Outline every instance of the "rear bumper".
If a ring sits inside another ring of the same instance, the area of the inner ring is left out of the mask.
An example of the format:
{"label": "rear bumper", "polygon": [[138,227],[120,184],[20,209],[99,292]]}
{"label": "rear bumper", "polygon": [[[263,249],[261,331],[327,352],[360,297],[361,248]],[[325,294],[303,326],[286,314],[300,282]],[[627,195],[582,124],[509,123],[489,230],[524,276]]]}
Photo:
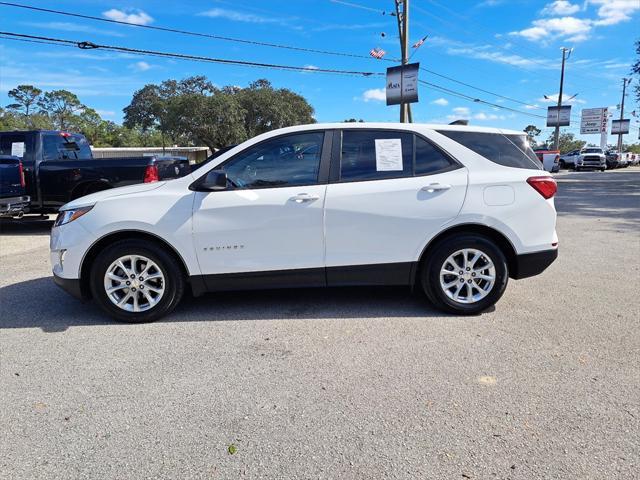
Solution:
{"label": "rear bumper", "polygon": [[29,211],[30,196],[17,196],[19,197],[1,198],[0,201],[0,216],[11,216],[21,213],[19,212],[26,213]]}
{"label": "rear bumper", "polygon": [[517,255],[515,265],[515,270],[510,276],[515,279],[521,279],[537,275],[541,273],[550,265],[555,261],[558,255],[558,249],[546,250],[532,253]]}
{"label": "rear bumper", "polygon": [[53,276],[55,284],[77,299],[84,300],[85,298],[82,291],[81,286],[80,279],[68,279],[60,277],[54,274]]}

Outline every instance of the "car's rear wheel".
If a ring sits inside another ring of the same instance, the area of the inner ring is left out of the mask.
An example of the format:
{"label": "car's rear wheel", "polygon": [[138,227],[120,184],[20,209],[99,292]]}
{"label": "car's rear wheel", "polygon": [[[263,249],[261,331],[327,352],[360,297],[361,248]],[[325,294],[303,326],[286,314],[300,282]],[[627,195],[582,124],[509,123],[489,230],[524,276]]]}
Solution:
{"label": "car's rear wheel", "polygon": [[113,244],[100,253],[93,264],[90,277],[92,295],[102,309],[118,320],[134,323],[153,321],[169,313],[177,306],[184,292],[184,278],[180,266],[175,258],[157,245],[139,240],[123,240]]}
{"label": "car's rear wheel", "polygon": [[498,246],[488,238],[478,235],[465,234],[453,237],[449,237],[441,241],[434,247],[422,268],[421,279],[423,289],[427,296],[436,307],[447,312],[464,315],[478,314],[494,305],[504,293],[508,280],[508,268],[506,258]]}

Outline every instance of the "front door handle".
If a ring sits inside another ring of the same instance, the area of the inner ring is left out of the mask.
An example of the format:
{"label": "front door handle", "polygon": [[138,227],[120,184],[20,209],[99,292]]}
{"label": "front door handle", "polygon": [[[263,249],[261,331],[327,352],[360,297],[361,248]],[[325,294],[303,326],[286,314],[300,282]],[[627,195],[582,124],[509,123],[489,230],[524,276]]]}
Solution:
{"label": "front door handle", "polygon": [[311,202],[319,199],[320,197],[317,195],[313,195],[306,193],[300,193],[290,198],[290,200],[299,203]]}
{"label": "front door handle", "polygon": [[422,191],[427,191],[425,192],[432,193],[438,191],[442,191],[449,190],[452,186],[448,184],[432,183],[428,185],[421,188]]}

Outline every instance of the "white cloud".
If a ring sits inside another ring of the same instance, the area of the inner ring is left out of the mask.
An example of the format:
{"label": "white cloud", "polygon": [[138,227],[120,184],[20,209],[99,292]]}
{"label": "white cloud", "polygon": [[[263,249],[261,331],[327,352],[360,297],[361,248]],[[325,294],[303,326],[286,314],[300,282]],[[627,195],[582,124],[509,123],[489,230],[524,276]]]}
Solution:
{"label": "white cloud", "polygon": [[640,10],[640,1],[636,0],[589,0],[588,3],[600,6],[597,12],[599,20],[594,21],[595,25],[615,25],[615,24],[630,20],[632,15],[637,11]]}
{"label": "white cloud", "polygon": [[379,88],[377,89],[371,89],[367,90],[362,94],[362,98],[365,102],[374,101],[386,101],[386,92],[384,88]]}
{"label": "white cloud", "polygon": [[532,110],[540,108],[539,105],[535,104],[528,104],[523,107],[528,110]]}
{"label": "white cloud", "polygon": [[284,19],[257,15],[256,14],[240,12],[221,8],[214,8],[200,13],[199,15],[214,18],[221,18],[238,22],[263,24],[266,23],[284,23]]}
{"label": "white cloud", "polygon": [[488,114],[483,112],[479,112],[472,117],[475,119],[481,121],[485,121],[504,120],[506,117],[503,115],[492,114],[490,113]]}
{"label": "white cloud", "polygon": [[548,16],[563,15],[571,15],[578,12],[580,9],[580,5],[572,4],[566,0],[557,0],[545,6],[541,13]]}
{"label": "white cloud", "polygon": [[575,17],[567,16],[565,17],[551,18],[534,20],[531,27],[518,31],[510,32],[510,35],[518,35],[532,41],[542,40],[549,41],[555,38],[562,38],[576,42],[586,40],[592,28],[592,24],[591,20],[585,19],[580,19]]}
{"label": "white cloud", "polygon": [[107,110],[97,109],[96,112],[102,117],[114,117],[116,114],[116,112],[111,110]]}
{"label": "white cloud", "polygon": [[502,52],[496,51],[494,47],[464,47],[460,48],[454,47],[447,50],[447,54],[464,56],[477,59],[486,60],[493,62],[526,68],[533,67],[540,68],[540,63],[544,63],[544,60],[529,59],[515,54],[507,54]]}
{"label": "white cloud", "polygon": [[123,34],[110,30],[97,29],[88,25],[84,25],[68,22],[24,22],[24,25],[30,26],[38,28],[71,32],[77,32],[99,34],[117,37],[123,37]]}
{"label": "white cloud", "polygon": [[633,15],[640,10],[640,0],[585,0],[583,8],[585,12],[590,5],[597,6],[597,18],[579,18],[571,16],[579,11],[581,7],[566,0],[557,0],[546,5],[541,14],[550,18],[537,19],[532,22],[530,27],[517,31],[510,32],[510,35],[517,35],[532,41],[541,41],[545,43],[555,39],[561,39],[576,42],[587,40],[592,32],[594,27],[615,25],[619,23],[631,20]]}
{"label": "white cloud", "polygon": [[129,66],[131,69],[139,72],[143,72],[148,70],[152,68],[152,65],[144,61],[140,61],[134,63]]}
{"label": "white cloud", "polygon": [[152,23],[154,19],[148,14],[141,10],[119,10],[114,8],[107,11],[103,12],[103,16],[107,18],[112,20],[141,25],[146,25]]}
{"label": "white cloud", "polygon": [[469,108],[465,107],[456,107],[452,109],[453,114],[459,117],[469,117],[471,113]]}
{"label": "white cloud", "polygon": [[435,100],[430,103],[433,104],[441,106],[446,106],[450,103],[444,98],[439,98]]}

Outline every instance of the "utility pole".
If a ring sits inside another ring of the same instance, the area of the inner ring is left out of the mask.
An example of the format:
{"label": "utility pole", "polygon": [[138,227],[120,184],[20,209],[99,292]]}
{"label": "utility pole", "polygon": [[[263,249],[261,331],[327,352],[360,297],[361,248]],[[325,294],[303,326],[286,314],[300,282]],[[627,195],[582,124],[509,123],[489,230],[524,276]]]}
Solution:
{"label": "utility pole", "polygon": [[[620,132],[622,131],[622,121],[624,118],[624,107],[626,92],[626,87],[631,83],[632,79],[630,78],[623,78],[623,85],[621,105],[620,112],[620,128],[621,128]],[[617,149],[619,154],[622,154],[623,138],[623,134],[619,133],[618,136]]]}
{"label": "utility pole", "polygon": [[[562,106],[563,90],[564,77],[565,63],[566,59],[568,59],[571,53],[572,49],[562,47],[562,61],[560,83],[559,93],[557,105],[558,108],[557,115],[558,124],[555,126],[554,141],[554,149],[557,150],[559,149],[559,140],[560,128],[559,123],[560,111]],[[569,52],[569,55],[566,53]]]}
{"label": "utility pole", "polygon": [[[408,63],[409,51],[409,0],[395,0],[396,18],[397,18],[402,60],[402,65],[406,65]],[[410,104],[406,103],[400,103],[400,122],[403,123],[412,122],[412,116]],[[402,11],[399,9],[402,3]]]}

